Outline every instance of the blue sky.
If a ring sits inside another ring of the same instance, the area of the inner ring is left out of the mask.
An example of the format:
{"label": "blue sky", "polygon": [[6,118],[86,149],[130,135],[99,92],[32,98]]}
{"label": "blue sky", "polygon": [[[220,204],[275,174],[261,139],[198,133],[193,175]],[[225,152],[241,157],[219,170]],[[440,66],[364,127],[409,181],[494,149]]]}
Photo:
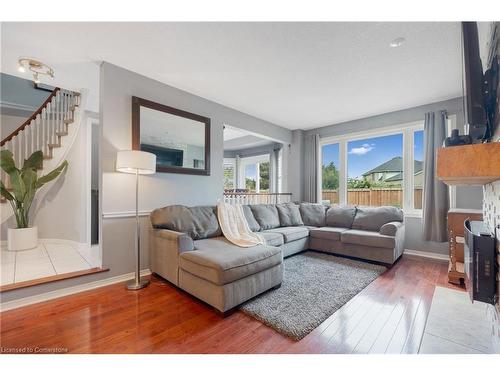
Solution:
{"label": "blue sky", "polygon": [[250,164],[245,167],[245,177],[248,178],[256,180],[256,164]]}
{"label": "blue sky", "polygon": [[[361,177],[363,173],[368,171],[385,162],[397,156],[402,156],[403,152],[403,138],[402,133],[388,136],[370,138],[357,141],[352,141],[347,143],[348,156],[348,177]],[[323,145],[322,152],[323,166],[332,161],[337,167],[339,164],[339,144]],[[415,148],[414,152],[416,160],[422,160],[423,152],[423,131],[415,132]]]}

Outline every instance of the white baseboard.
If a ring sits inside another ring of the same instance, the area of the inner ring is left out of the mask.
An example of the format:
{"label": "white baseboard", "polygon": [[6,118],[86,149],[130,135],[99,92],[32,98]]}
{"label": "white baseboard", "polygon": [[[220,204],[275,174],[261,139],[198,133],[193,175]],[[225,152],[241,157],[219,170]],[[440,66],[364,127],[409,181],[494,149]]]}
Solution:
{"label": "white baseboard", "polygon": [[[85,291],[90,290],[109,285],[126,281],[135,277],[135,272],[125,274],[116,276],[96,281],[84,284],[61,289],[36,295],[0,303],[0,310],[1,312],[14,309],[25,306],[58,298]],[[141,270],[141,276],[151,275],[150,269]]]}
{"label": "white baseboard", "polygon": [[449,260],[449,256],[445,254],[434,253],[422,251],[417,250],[405,249],[403,254],[405,254],[415,256],[432,259],[437,260],[445,261],[448,262]]}

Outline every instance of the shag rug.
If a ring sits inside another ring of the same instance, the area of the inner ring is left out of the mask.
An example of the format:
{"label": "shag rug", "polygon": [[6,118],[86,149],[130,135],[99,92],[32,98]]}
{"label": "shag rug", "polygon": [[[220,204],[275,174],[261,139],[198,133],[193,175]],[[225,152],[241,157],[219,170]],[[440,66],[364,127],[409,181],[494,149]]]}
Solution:
{"label": "shag rug", "polygon": [[242,311],[292,339],[299,340],[304,337],[362,290],[386,270],[386,267],[325,254],[308,251],[291,257],[284,260],[284,275],[281,287],[267,292],[249,301],[241,307]]}

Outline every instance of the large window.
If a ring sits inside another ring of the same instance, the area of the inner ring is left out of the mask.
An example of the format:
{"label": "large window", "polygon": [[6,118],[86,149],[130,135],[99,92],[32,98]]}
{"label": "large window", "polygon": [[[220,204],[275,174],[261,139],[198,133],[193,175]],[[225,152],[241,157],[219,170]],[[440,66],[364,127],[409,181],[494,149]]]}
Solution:
{"label": "large window", "polygon": [[339,203],[339,143],[329,144],[322,146],[322,202],[326,204],[335,203]]}
{"label": "large window", "polygon": [[422,210],[423,169],[423,123],[414,123],[403,126],[396,130],[387,130],[370,132],[322,140],[321,155],[321,199],[323,203],[339,203],[372,206],[379,206],[390,205],[402,208],[407,212]]}
{"label": "large window", "polygon": [[347,142],[347,203],[356,205],[379,206],[390,205],[398,207],[403,207],[403,133],[386,136],[367,138]]}

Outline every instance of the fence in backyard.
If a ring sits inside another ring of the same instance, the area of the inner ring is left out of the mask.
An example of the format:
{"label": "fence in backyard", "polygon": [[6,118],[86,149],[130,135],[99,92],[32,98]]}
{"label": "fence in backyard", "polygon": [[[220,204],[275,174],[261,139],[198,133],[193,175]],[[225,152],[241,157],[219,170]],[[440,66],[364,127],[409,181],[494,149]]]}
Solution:
{"label": "fence in backyard", "polygon": [[[401,207],[403,206],[403,192],[401,188],[373,188],[369,189],[348,189],[347,194],[347,203],[357,205],[382,206],[389,205]],[[332,203],[338,203],[339,201],[338,190],[322,190],[322,200]],[[414,208],[418,209],[422,209],[422,188],[416,188],[414,191]]]}

